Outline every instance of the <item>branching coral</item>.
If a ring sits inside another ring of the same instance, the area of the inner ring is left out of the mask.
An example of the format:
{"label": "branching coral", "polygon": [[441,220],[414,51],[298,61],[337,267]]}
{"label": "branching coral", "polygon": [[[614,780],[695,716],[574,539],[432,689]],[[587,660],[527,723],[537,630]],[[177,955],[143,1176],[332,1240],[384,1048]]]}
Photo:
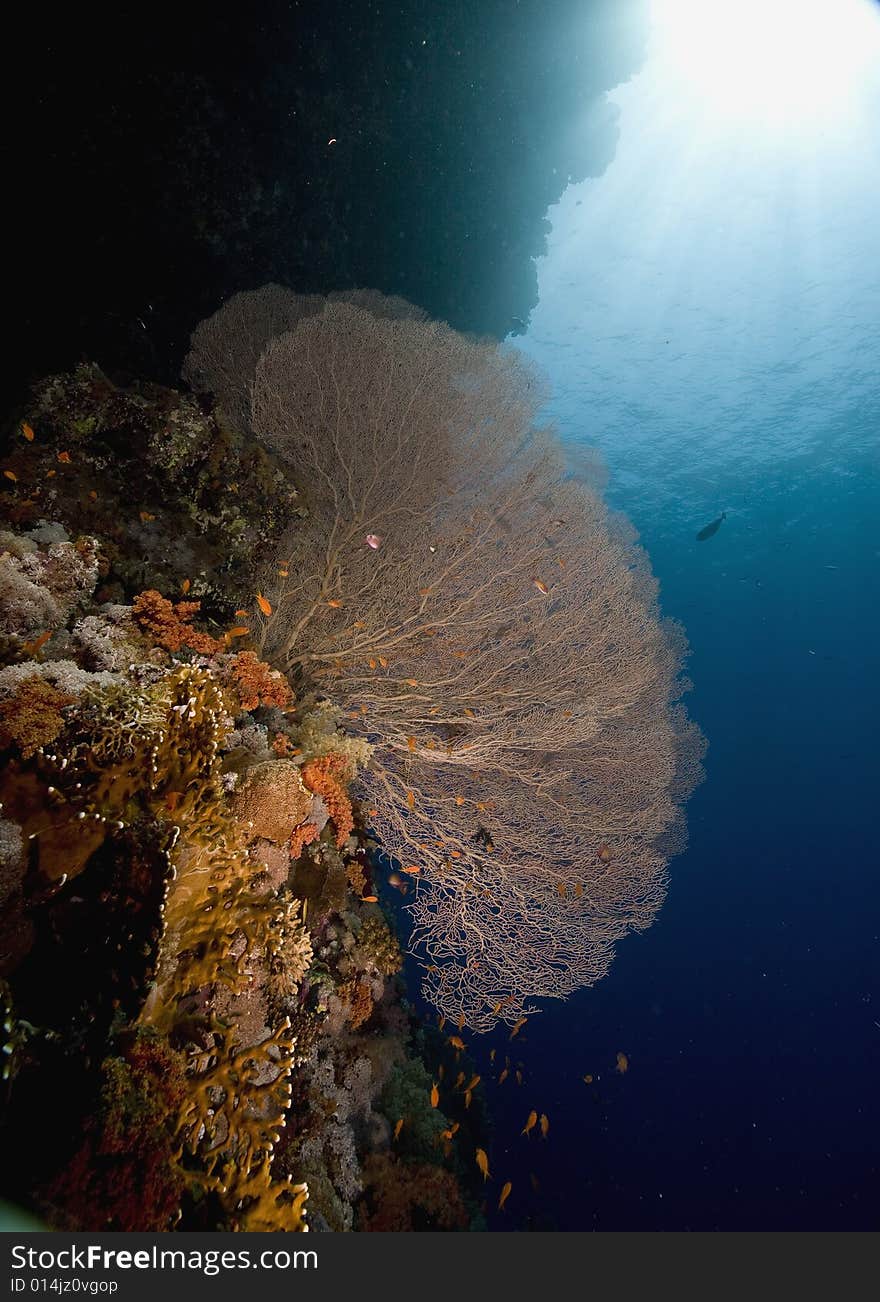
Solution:
{"label": "branching coral", "polygon": [[0,702],[0,740],[4,734],[18,746],[24,758],[29,758],[42,746],[54,740],[62,730],[64,721],[61,711],[75,701],[76,697],[62,693],[38,675],[31,675],[22,680],[14,694]]}

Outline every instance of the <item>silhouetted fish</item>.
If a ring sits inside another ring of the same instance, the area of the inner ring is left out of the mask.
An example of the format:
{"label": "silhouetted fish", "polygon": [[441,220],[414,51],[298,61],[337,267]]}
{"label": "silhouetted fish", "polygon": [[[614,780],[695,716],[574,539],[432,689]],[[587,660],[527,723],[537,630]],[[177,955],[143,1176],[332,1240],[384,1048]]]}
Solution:
{"label": "silhouetted fish", "polygon": [[717,532],[720,527],[722,522],[726,519],[726,512],[723,511],[720,516],[698,532],[696,536],[696,540],[703,541],[711,537]]}

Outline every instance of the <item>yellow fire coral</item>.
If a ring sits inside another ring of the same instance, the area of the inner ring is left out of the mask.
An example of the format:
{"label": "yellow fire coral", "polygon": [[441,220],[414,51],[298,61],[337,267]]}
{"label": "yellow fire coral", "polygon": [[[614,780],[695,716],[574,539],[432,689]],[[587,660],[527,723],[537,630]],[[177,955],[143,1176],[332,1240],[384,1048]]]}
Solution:
{"label": "yellow fire coral", "polygon": [[322,797],[336,828],[336,845],[341,848],[351,833],[354,825],[352,807],[342,781],[349,771],[348,761],[343,755],[330,754],[310,761],[302,767],[302,780],[307,788]]}

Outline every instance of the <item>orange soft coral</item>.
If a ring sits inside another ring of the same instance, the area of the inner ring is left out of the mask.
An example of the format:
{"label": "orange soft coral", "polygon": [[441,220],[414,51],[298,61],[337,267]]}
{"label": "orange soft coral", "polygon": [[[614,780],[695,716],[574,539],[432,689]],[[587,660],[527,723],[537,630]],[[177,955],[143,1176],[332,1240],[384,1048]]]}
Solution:
{"label": "orange soft coral", "polygon": [[243,710],[249,711],[261,706],[275,706],[283,708],[291,703],[292,695],[289,686],[279,671],[271,669],[269,665],[259,660],[253,651],[242,651],[234,657],[229,667],[231,681]]}
{"label": "orange soft coral", "polygon": [[318,834],[317,824],[309,821],[298,826],[291,835],[289,843],[291,859],[295,861],[299,858],[305,846],[315,840]]}
{"label": "orange soft coral", "polygon": [[134,599],[133,611],[136,621],[154,640],[159,646],[172,653],[184,646],[202,655],[215,655],[224,648],[223,642],[193,628],[189,621],[200,609],[200,601],[172,603],[155,590],[145,590]]}
{"label": "orange soft coral", "polygon": [[303,765],[301,772],[303,782],[308,789],[321,796],[336,827],[336,845],[341,848],[353,830],[354,823],[351,803],[342,782],[348,773],[348,762],[343,755],[330,754],[321,758],[312,760]]}
{"label": "orange soft coral", "polygon": [[62,693],[38,675],[23,678],[14,695],[0,703],[0,733],[4,734],[18,745],[24,758],[29,758],[42,746],[54,740],[65,724],[60,710],[76,701],[76,697]]}

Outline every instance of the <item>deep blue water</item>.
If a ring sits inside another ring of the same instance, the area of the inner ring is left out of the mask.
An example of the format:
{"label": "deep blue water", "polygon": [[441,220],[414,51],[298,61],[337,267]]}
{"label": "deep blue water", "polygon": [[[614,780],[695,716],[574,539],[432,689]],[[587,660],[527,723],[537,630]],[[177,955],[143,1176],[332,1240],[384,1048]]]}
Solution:
{"label": "deep blue water", "polygon": [[[634,521],[660,584],[661,610],[684,623],[691,647],[689,709],[709,740],[705,781],[689,803],[690,847],[671,863],[669,897],[651,929],[622,943],[607,978],[533,1018],[512,1046],[499,1034],[474,1049],[487,1076],[489,1046],[523,1063],[524,1085],[488,1086],[494,1129],[488,1202],[492,1229],[626,1230],[876,1229],[880,1224],[880,887],[874,811],[877,790],[878,656],[880,261],[872,194],[880,193],[880,154],[871,127],[880,95],[877,80],[852,97],[852,117],[810,133],[753,139],[737,124],[708,124],[676,110],[676,91],[649,59],[644,75],[622,90],[618,153],[604,177],[571,188],[553,211],[547,256],[538,262],[540,302],[519,345],[543,365],[555,390],[548,409],[577,469],[581,445],[598,446],[609,469],[608,501]],[[532,1107],[551,1119],[548,1140],[519,1135]],[[698,543],[695,533],[725,509],[729,515],[714,537]],[[494,1213],[498,1185],[509,1178],[514,1186],[504,1214]],[[621,1050],[630,1060],[626,1075],[614,1071]]]}

